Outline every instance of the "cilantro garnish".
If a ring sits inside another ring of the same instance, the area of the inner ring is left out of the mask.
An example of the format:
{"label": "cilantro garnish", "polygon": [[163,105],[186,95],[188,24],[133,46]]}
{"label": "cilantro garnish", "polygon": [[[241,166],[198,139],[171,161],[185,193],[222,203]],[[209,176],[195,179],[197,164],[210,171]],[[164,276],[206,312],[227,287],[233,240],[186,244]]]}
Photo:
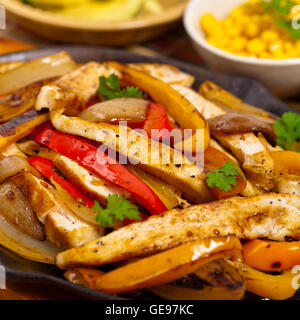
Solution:
{"label": "cilantro garnish", "polygon": [[[275,135],[276,133],[277,140],[277,144],[286,150],[293,150],[293,147],[294,143],[299,141],[300,139],[300,115],[290,112],[288,112],[283,114],[281,118],[274,123]],[[296,151],[300,152],[300,144],[299,144],[297,149],[299,149]]]}
{"label": "cilantro garnish", "polygon": [[137,220],[141,220],[140,213],[136,205],[134,205],[131,201],[126,199],[123,195],[119,197],[116,193],[108,196],[107,206],[104,210],[96,200],[93,209],[98,212],[98,214],[96,217],[96,221],[100,223],[104,227],[114,226],[116,220],[122,221],[126,219]]}
{"label": "cilantro garnish", "polygon": [[240,174],[239,169],[239,168],[236,164],[231,161],[227,161],[224,166],[220,168],[206,174],[207,178],[206,182],[209,187],[217,187],[222,190],[226,192],[231,191],[233,186],[234,187],[235,187],[237,182],[236,180],[236,176],[237,176],[241,177],[244,181],[244,177]]}
{"label": "cilantro garnish", "polygon": [[135,98],[142,98],[142,92],[137,88],[130,86],[129,86],[122,90],[120,87],[120,81],[119,77],[115,74],[112,74],[108,77],[101,76],[99,79],[100,83],[100,85],[98,91],[98,95],[102,96],[106,99],[109,100],[122,97]]}

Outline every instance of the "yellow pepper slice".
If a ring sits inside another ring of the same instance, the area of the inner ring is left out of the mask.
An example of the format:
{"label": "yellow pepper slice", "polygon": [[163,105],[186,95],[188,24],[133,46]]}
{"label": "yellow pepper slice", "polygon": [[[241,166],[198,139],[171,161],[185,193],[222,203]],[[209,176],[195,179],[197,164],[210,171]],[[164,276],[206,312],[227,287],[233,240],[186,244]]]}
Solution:
{"label": "yellow pepper slice", "polygon": [[235,257],[241,253],[241,245],[239,240],[235,237],[221,237],[191,242],[137,261],[111,271],[102,275],[90,277],[88,275],[95,269],[87,268],[79,268],[71,270],[64,275],[70,280],[75,277],[74,275],[79,274],[81,278],[85,280],[86,286],[96,290],[103,291],[109,293],[123,293],[160,285],[168,283],[178,279],[198,269],[202,266],[214,260],[227,257]]}
{"label": "yellow pepper slice", "polygon": [[243,298],[245,291],[244,279],[242,270],[229,264],[226,260],[220,259],[207,264],[181,280],[180,280],[180,285],[175,284],[174,282],[161,286],[151,288],[150,291],[165,299],[172,300],[239,300]]}
{"label": "yellow pepper slice", "polygon": [[291,270],[285,272],[279,275],[273,275],[262,272],[245,265],[245,269],[246,273],[245,278],[246,290],[259,296],[275,300],[284,300],[290,298],[295,295],[296,289],[292,287],[293,280],[297,276],[291,272]]}
{"label": "yellow pepper slice", "polygon": [[35,127],[45,122],[49,119],[49,113],[39,114],[34,110],[32,110],[15,118],[1,125],[0,126],[0,151],[4,149],[9,145],[24,137],[30,133]]}
{"label": "yellow pepper slice", "polygon": [[218,86],[214,83],[210,81],[205,81],[199,88],[200,94],[208,100],[215,103],[223,108],[225,112],[230,111],[234,111],[253,114],[264,117],[269,118],[272,116],[267,112],[261,109],[245,103],[244,101]]}
{"label": "yellow pepper slice", "polygon": [[171,186],[167,184],[163,181],[149,174],[136,166],[131,165],[127,165],[126,167],[129,171],[137,176],[152,189],[155,193],[169,210],[171,210],[176,207],[182,202],[186,204],[183,199],[180,198],[174,187]]}
{"label": "yellow pepper slice", "polygon": [[273,159],[275,163],[275,169],[277,173],[284,173],[291,174],[300,175],[300,153],[291,151],[277,151],[273,152],[270,152],[271,156]]}

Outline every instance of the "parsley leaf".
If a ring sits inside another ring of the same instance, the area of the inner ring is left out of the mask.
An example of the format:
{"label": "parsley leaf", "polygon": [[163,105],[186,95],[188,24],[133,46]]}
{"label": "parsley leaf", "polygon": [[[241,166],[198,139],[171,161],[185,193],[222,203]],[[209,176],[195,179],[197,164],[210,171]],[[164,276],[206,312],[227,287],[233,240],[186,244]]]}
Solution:
{"label": "parsley leaf", "polygon": [[217,187],[223,191],[227,192],[233,189],[231,187],[235,187],[237,182],[236,180],[236,176],[237,176],[241,177],[244,181],[244,178],[240,173],[238,170],[239,168],[236,164],[231,161],[227,161],[224,166],[220,168],[206,174],[207,178],[206,182],[209,187]]}
{"label": "parsley leaf", "polygon": [[[286,150],[293,150],[293,147],[294,143],[300,140],[300,115],[290,112],[288,112],[283,114],[281,118],[274,123],[275,135],[276,133],[277,140],[277,144]],[[298,146],[298,150],[296,151],[300,152],[300,144]]]}
{"label": "parsley leaf", "polygon": [[112,74],[108,77],[101,76],[99,79],[100,83],[100,85],[97,91],[98,95],[102,96],[106,99],[109,100],[122,97],[135,98],[142,98],[142,92],[137,88],[130,86],[126,87],[125,89],[121,90],[120,85],[120,81],[119,77],[115,74]]}
{"label": "parsley leaf", "polygon": [[98,212],[96,219],[96,221],[100,223],[102,227],[108,227],[114,225],[116,220],[122,221],[128,218],[134,220],[141,220],[140,212],[138,210],[137,206],[133,204],[130,200],[125,199],[124,195],[120,196],[116,195],[118,194],[108,195],[107,207],[104,210],[96,200],[93,209]]}

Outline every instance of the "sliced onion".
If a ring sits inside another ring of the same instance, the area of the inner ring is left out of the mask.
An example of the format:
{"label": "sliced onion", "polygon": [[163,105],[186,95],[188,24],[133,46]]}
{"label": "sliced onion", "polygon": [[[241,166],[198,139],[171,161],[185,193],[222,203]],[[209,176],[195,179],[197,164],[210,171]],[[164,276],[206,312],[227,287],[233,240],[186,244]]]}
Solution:
{"label": "sliced onion", "polygon": [[0,183],[1,183],[7,179],[21,172],[28,171],[32,173],[36,176],[39,176],[38,172],[32,167],[29,164],[25,158],[18,156],[13,155],[0,160]]}
{"label": "sliced onion", "polygon": [[90,223],[98,227],[99,227],[99,223],[96,220],[97,212],[94,210],[85,206],[85,205],[77,201],[64,189],[52,179],[51,178],[51,182],[55,187],[57,191],[58,196],[62,201],[73,213],[86,222]]}
{"label": "sliced onion", "polygon": [[3,156],[4,157],[8,157],[13,155],[18,156],[25,158],[27,158],[27,156],[21,151],[16,143],[11,143],[13,144],[8,145],[5,149],[1,151],[1,153]]}
{"label": "sliced onion", "polygon": [[60,76],[64,74],[73,70],[76,66],[75,62],[72,59],[66,52],[62,51],[53,55],[34,60],[27,63],[21,65],[11,70],[0,75],[0,94],[11,92],[24,87],[30,84],[41,80],[48,79]]}
{"label": "sliced onion", "polygon": [[82,112],[79,116],[81,119],[97,123],[121,121],[137,122],[141,122],[145,120],[147,115],[147,110],[150,102],[142,99],[130,98],[117,98],[92,105],[92,106]]}
{"label": "sliced onion", "polygon": [[10,180],[0,185],[0,212],[7,220],[15,225],[22,230],[22,231],[38,240],[42,241],[45,240],[45,234],[43,226],[36,216],[21,189],[17,185],[14,181]]}
{"label": "sliced onion", "polygon": [[9,222],[0,214],[0,244],[8,249],[21,256],[25,258],[33,261],[45,263],[50,264],[55,264],[55,258],[58,253],[62,251],[62,249],[60,249],[49,241],[39,241],[28,235],[24,233],[18,228]]}

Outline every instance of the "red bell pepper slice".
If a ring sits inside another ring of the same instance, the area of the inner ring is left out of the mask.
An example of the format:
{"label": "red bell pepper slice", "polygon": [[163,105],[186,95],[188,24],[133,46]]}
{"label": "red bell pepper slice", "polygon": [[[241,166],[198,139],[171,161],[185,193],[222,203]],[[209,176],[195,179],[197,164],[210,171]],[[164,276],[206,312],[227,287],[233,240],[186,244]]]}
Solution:
{"label": "red bell pepper slice", "polygon": [[[152,104],[151,102],[148,110],[147,117],[145,121],[143,129],[145,130],[150,138],[161,141],[168,138],[171,130],[170,124],[167,112],[165,108],[161,105],[153,103]],[[160,130],[157,132],[153,132],[153,129]]]}
{"label": "red bell pepper slice", "polygon": [[94,206],[94,201],[85,196],[80,190],[69,181],[59,174],[53,162],[47,159],[42,157],[36,156],[37,157],[32,157],[28,159],[28,163],[49,180],[51,180],[51,178],[63,188],[68,192],[70,193],[70,195],[76,199],[81,201],[90,208]]}
{"label": "red bell pepper slice", "polygon": [[131,173],[122,165],[97,148],[93,143],[80,137],[69,134],[63,133],[51,127],[44,125],[34,131],[31,135],[32,139],[38,143],[44,145],[76,162],[95,174],[121,187],[130,192],[134,199],[147,209],[152,214],[160,214],[164,212],[168,210],[163,203],[150,187],[148,186],[136,176]]}

